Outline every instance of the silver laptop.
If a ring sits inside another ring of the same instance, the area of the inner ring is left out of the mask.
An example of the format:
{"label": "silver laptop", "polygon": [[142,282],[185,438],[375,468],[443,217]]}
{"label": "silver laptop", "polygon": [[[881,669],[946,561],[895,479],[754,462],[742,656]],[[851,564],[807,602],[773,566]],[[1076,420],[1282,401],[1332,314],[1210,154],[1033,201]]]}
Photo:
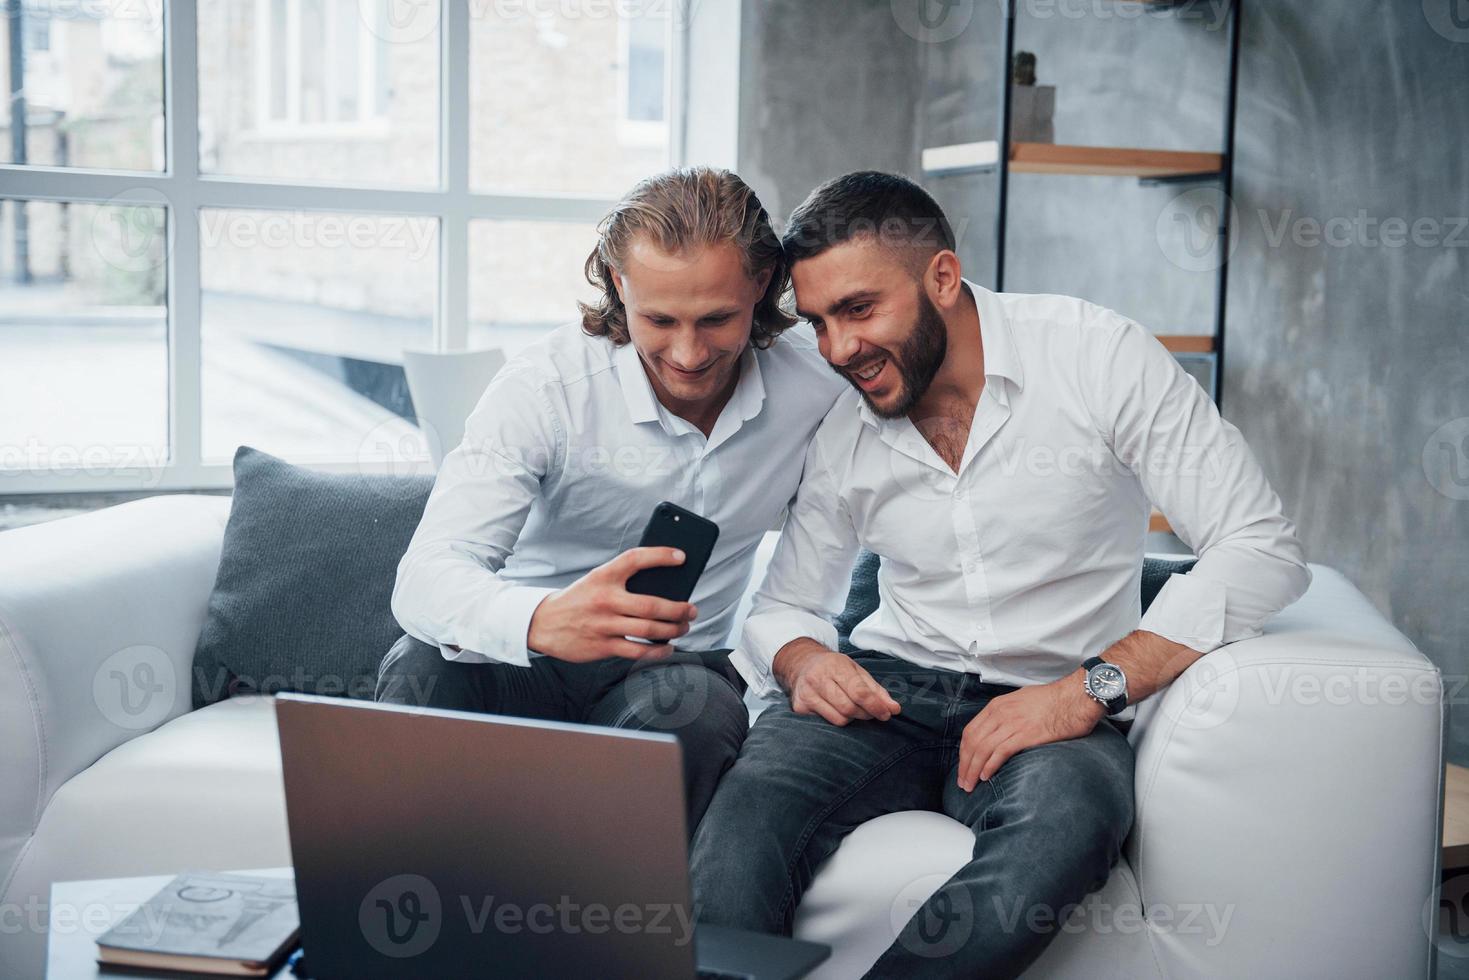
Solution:
{"label": "silver laptop", "polygon": [[300,973],[322,980],[445,976],[654,978],[739,977],[779,980],[803,976],[829,955],[827,946],[695,924],[687,866],[685,812],[680,745],[672,735],[286,694],[276,704],[304,956]]}

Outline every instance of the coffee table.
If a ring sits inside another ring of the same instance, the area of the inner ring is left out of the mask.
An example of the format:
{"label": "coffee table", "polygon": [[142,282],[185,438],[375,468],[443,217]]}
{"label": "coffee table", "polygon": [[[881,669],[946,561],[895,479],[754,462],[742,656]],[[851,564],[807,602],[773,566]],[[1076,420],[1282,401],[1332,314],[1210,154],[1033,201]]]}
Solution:
{"label": "coffee table", "polygon": [[[81,978],[153,978],[157,980],[179,980],[183,973],[150,973],[132,969],[114,970],[98,966],[96,939],[167,885],[174,875],[165,875],[88,880],[54,883],[51,888],[48,916],[48,948],[46,976],[49,980],[77,980]],[[292,877],[292,869],[288,867],[230,872],[276,877]],[[272,980],[291,977],[289,970],[283,966],[272,975]]]}

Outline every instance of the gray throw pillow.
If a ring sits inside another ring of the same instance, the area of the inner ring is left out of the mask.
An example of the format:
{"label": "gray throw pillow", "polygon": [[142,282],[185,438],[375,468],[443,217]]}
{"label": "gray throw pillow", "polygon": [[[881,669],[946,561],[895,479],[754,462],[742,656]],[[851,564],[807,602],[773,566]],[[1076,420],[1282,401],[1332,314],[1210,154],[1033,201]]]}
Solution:
{"label": "gray throw pillow", "polygon": [[193,700],[195,708],[241,693],[291,691],[372,699],[379,661],[402,633],[389,608],[396,568],[423,513],[434,478],[322,473],[301,468],[249,447],[239,447],[234,459],[234,492],[219,566],[193,668]]}
{"label": "gray throw pillow", "polygon": [[[856,650],[849,640],[851,631],[878,607],[877,575],[880,562],[880,556],[865,550],[860,553],[853,571],[845,609],[833,620],[838,632],[840,651],[850,653]],[[1171,574],[1188,572],[1197,563],[1195,558],[1176,560],[1145,558],[1143,565],[1140,594],[1140,611],[1145,612]]]}

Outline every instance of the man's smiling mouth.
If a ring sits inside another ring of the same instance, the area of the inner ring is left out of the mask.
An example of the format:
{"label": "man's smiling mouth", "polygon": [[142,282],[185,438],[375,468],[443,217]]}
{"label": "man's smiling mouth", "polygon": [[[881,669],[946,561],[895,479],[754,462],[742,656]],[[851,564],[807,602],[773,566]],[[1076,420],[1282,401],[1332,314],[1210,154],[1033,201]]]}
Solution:
{"label": "man's smiling mouth", "polygon": [[884,357],[870,363],[858,371],[849,371],[848,374],[864,389],[871,385],[884,370],[888,362],[888,358]]}

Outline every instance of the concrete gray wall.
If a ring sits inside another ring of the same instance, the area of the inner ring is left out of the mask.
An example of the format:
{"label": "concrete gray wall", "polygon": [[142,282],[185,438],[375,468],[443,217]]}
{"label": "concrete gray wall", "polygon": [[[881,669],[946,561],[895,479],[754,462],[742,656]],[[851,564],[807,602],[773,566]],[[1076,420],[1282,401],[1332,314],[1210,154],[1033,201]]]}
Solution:
{"label": "concrete gray wall", "polygon": [[[1448,0],[1246,0],[1236,182],[1237,244],[1232,267],[1223,396],[1226,413],[1244,432],[1298,524],[1311,559],[1341,569],[1450,676],[1469,676],[1469,427],[1469,231],[1457,226],[1469,212],[1469,118],[1462,101],[1469,74],[1469,31],[1455,27]],[[997,3],[980,0],[948,8],[962,23],[915,29],[912,0],[745,0],[740,168],[780,219],[825,177],[868,166],[917,174],[920,148],[996,138],[1001,34]],[[1022,3],[1016,47],[1038,54],[1040,82],[1057,85],[1056,142],[1205,150],[1222,149],[1227,37],[1215,3],[1196,2],[1170,12],[1101,0]],[[1076,294],[1120,310],[1160,333],[1210,333],[1217,255],[1194,248],[1220,199],[1207,187],[1148,187],[1127,179],[1014,175],[1011,185],[1006,288]],[[967,273],[991,283],[995,186],[991,174],[923,179],[952,217]],[[1386,248],[1372,219],[1425,220],[1418,243]],[[1365,210],[1360,232],[1334,225],[1338,245],[1312,242],[1310,221],[1352,220]],[[1469,764],[1468,709],[1452,726],[1451,757]]]}
{"label": "concrete gray wall", "polygon": [[742,25],[739,173],[755,188],[769,211],[781,223],[815,186],[830,178],[861,168],[911,172],[918,168],[919,146],[915,112],[922,90],[918,67],[920,43],[896,29],[888,0],[743,0]]}
{"label": "concrete gray wall", "polygon": [[[1279,0],[1248,5],[1235,203],[1242,219],[1231,279],[1224,398],[1225,412],[1244,430],[1291,510],[1312,560],[1335,566],[1353,580],[1456,683],[1469,673],[1469,445],[1469,186],[1469,30],[1436,32],[1424,10],[1447,14],[1450,3]],[[1469,714],[1462,690],[1451,709],[1450,757],[1469,764]],[[1396,237],[1369,223],[1393,218],[1423,223],[1419,242],[1387,247]],[[1336,244],[1318,243],[1299,219],[1334,225]]]}

